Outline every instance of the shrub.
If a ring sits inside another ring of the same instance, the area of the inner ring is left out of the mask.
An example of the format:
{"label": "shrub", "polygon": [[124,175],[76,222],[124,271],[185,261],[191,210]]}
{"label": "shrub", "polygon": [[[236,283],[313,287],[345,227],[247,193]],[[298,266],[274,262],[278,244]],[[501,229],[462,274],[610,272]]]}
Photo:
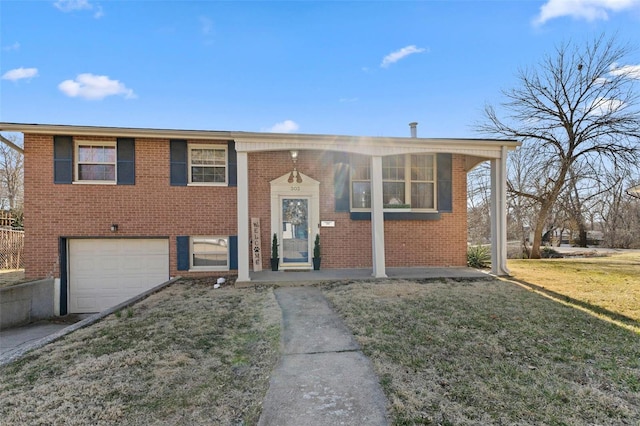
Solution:
{"label": "shrub", "polygon": [[467,266],[474,268],[486,268],[490,263],[491,258],[490,251],[489,247],[485,246],[478,245],[469,247],[467,251]]}
{"label": "shrub", "polygon": [[541,250],[540,254],[541,258],[563,258],[564,256],[554,249],[550,247],[546,246],[541,249]]}
{"label": "shrub", "polygon": [[321,257],[321,253],[320,238],[319,234],[316,234],[314,244],[313,253],[313,257],[315,258],[319,258]]}
{"label": "shrub", "polygon": [[273,235],[272,241],[271,254],[271,258],[274,259],[278,259],[279,257],[278,246],[278,242],[277,235],[275,232]]}

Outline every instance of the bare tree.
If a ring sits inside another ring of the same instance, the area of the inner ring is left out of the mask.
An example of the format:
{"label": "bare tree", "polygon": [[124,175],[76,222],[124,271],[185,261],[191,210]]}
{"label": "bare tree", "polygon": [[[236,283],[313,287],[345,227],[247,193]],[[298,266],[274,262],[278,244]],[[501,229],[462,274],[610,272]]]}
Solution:
{"label": "bare tree", "polygon": [[615,248],[640,248],[640,199],[629,195],[625,190],[640,181],[640,176],[632,171],[620,170],[607,176],[609,191],[602,193],[596,209],[598,216],[598,223],[603,233],[603,242],[605,246]]}
{"label": "bare tree", "polygon": [[486,121],[477,127],[482,133],[521,140],[524,146],[535,147],[535,155],[531,158],[538,183],[524,190],[508,184],[508,189],[513,195],[530,199],[537,207],[531,257],[539,259],[541,242],[545,224],[560,194],[565,190],[572,170],[578,161],[589,163],[602,160],[624,167],[638,164],[640,132],[640,115],[635,84],[640,77],[636,67],[619,65],[631,52],[630,47],[618,45],[615,38],[607,39],[603,36],[583,45],[565,43],[556,48],[554,55],[545,57],[536,68],[520,70],[517,76],[520,87],[502,92],[507,100],[502,105],[505,111],[503,119],[490,104],[485,109]]}
{"label": "bare tree", "polygon": [[21,226],[23,211],[23,181],[24,161],[23,154],[15,149],[12,145],[20,147],[21,143],[15,135],[10,135],[6,138],[11,144],[0,143],[0,209],[11,213],[16,220],[16,225]]}
{"label": "bare tree", "polygon": [[468,200],[467,205],[468,237],[468,241],[473,244],[485,244],[489,243],[491,234],[490,215],[490,182],[489,167],[486,163],[482,163],[468,174]]}

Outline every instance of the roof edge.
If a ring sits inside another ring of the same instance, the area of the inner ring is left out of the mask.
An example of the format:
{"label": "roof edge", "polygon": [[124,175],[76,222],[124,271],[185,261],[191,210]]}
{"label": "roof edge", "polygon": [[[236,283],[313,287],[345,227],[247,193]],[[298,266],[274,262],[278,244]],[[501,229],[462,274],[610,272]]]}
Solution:
{"label": "roof edge", "polygon": [[426,143],[467,144],[497,146],[505,146],[514,149],[522,144],[518,141],[505,139],[446,138],[425,138],[399,137],[364,136],[319,134],[285,133],[249,132],[239,131],[189,130],[121,127],[41,124],[17,123],[9,123],[1,122],[0,131],[18,132],[36,134],[59,134],[76,136],[149,137],[198,139],[214,139],[241,140],[248,143],[255,142],[274,142],[278,141],[288,143],[299,141],[323,141],[327,142],[339,139],[343,142],[364,143],[380,143],[399,142],[411,144]]}

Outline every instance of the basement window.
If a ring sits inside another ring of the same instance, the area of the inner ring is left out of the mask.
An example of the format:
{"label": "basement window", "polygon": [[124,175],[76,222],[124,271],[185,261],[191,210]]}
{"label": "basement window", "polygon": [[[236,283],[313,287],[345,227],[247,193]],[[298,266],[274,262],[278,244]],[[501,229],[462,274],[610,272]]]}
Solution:
{"label": "basement window", "polygon": [[195,270],[229,270],[229,252],[228,248],[229,238],[217,236],[198,236],[190,238],[191,244],[190,269]]}

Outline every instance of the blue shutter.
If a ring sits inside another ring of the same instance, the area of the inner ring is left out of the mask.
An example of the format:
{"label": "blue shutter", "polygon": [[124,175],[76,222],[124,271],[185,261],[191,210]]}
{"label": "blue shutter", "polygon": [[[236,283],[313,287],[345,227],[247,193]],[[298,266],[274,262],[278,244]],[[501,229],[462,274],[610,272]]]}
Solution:
{"label": "blue shutter", "polygon": [[228,160],[228,186],[237,187],[237,154],[235,148],[235,141],[229,141],[227,150]]}
{"label": "blue shutter", "polygon": [[230,270],[238,270],[238,236],[229,236],[229,247],[228,245],[230,262],[229,267]]}
{"label": "blue shutter", "polygon": [[59,308],[61,316],[67,315],[68,311],[67,302],[68,276],[67,265],[68,265],[67,260],[68,255],[67,250],[67,238],[59,238],[59,242],[60,280],[60,293]]}
{"label": "blue shutter", "polygon": [[182,271],[189,270],[190,266],[189,255],[190,247],[189,236],[176,236],[177,248],[177,270]]}
{"label": "blue shutter", "polygon": [[187,186],[187,140],[170,140],[170,185],[175,186]]}
{"label": "blue shutter", "polygon": [[452,212],[452,154],[437,154],[437,207],[439,212]]}
{"label": "blue shutter", "polygon": [[350,175],[349,157],[347,153],[338,152],[334,152],[334,189],[335,211],[338,212],[350,212]]}
{"label": "blue shutter", "polygon": [[54,136],[54,183],[59,184],[71,184],[73,180],[73,140],[71,136]]}
{"label": "blue shutter", "polygon": [[117,138],[117,185],[135,185],[135,140],[132,138]]}

